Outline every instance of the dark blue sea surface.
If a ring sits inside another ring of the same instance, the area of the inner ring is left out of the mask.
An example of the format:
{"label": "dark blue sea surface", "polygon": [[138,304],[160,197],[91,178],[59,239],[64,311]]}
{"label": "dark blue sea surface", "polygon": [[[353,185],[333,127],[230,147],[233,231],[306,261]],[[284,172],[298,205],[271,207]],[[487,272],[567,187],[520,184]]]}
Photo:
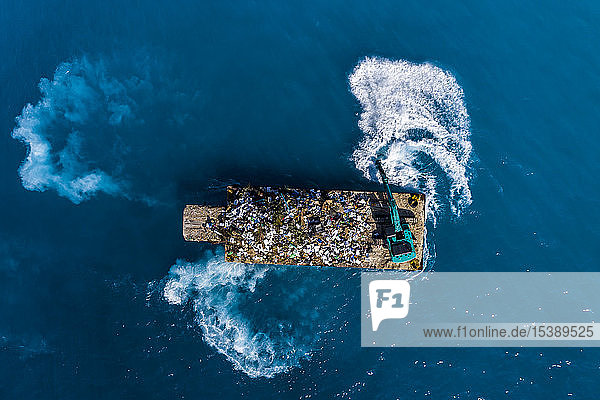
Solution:
{"label": "dark blue sea surface", "polygon": [[591,348],[377,349],[360,347],[360,273],[345,269],[227,264],[217,246],[183,242],[180,215],[186,202],[224,202],[224,186],[234,184],[361,189],[379,188],[372,164],[377,151],[386,153],[384,163],[395,186],[424,191],[428,196],[427,270],[439,271],[598,271],[600,256],[599,116],[600,112],[600,2],[507,2],[329,1],[176,2],[156,1],[9,1],[0,6],[0,182],[0,399],[340,398],[347,399],[594,399],[600,388],[600,351]]}

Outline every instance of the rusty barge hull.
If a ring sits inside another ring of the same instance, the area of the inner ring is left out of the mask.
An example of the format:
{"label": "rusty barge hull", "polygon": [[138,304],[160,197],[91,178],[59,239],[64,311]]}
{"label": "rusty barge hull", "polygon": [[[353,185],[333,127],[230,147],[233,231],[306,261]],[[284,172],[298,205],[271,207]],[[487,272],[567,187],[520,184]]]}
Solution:
{"label": "rusty barge hull", "polygon": [[402,217],[407,222],[414,237],[416,259],[402,263],[392,263],[385,241],[385,231],[392,225],[384,192],[303,189],[229,186],[227,190],[227,206],[186,205],[183,212],[183,236],[186,241],[205,242],[225,245],[225,261],[246,263],[317,266],[352,267],[378,269],[419,270],[423,268],[423,255],[425,235],[425,195],[412,193],[393,193]]}

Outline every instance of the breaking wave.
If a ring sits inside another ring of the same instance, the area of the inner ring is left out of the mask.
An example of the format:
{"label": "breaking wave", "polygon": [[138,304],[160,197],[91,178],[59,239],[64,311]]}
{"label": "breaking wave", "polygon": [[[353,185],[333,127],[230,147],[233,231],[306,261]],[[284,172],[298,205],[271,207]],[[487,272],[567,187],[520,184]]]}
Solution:
{"label": "breaking wave", "polygon": [[266,266],[224,262],[222,250],[215,255],[210,253],[204,260],[196,262],[178,261],[171,267],[163,292],[164,299],[174,306],[192,306],[195,324],[201,329],[205,342],[227,358],[235,368],[253,378],[260,377],[270,378],[295,366],[303,359],[309,358],[318,338],[318,323],[314,323],[318,316],[318,307],[311,307],[307,285],[295,285],[289,274],[277,281],[280,271]]}
{"label": "breaking wave", "polygon": [[358,169],[369,179],[378,180],[374,162],[380,156],[392,184],[425,192],[428,199],[427,209],[429,218],[435,223],[441,207],[449,207],[453,215],[457,216],[472,202],[469,184],[469,166],[472,148],[470,140],[470,123],[464,100],[463,91],[452,74],[431,64],[415,64],[401,60],[395,61],[382,58],[365,58],[356,66],[349,78],[351,90],[362,106],[359,124],[364,136],[351,157]]}

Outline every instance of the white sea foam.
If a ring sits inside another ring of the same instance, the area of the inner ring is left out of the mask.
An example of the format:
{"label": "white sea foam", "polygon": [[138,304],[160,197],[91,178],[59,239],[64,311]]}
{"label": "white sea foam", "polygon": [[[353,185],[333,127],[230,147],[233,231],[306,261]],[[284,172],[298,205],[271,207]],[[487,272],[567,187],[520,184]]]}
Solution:
{"label": "white sea foam", "polygon": [[188,304],[194,309],[195,321],[201,329],[205,342],[227,358],[235,368],[242,371],[251,377],[272,377],[297,365],[301,359],[309,356],[310,348],[317,336],[313,333],[308,341],[303,342],[302,335],[289,329],[289,325],[297,322],[303,324],[302,320],[298,321],[274,320],[270,318],[261,321],[256,315],[248,315],[248,308],[258,307],[256,313],[260,314],[264,304],[248,304],[249,298],[264,279],[269,270],[267,266],[223,262],[223,253],[221,251],[205,260],[194,263],[179,260],[172,266],[163,291],[163,296],[170,304],[182,306]]}
{"label": "white sea foam", "polygon": [[127,94],[127,90],[124,84],[106,75],[103,63],[91,63],[86,58],[60,64],[56,70],[52,80],[43,78],[39,85],[42,96],[37,105],[27,104],[20,115],[16,118],[17,126],[12,133],[12,137],[21,141],[28,145],[29,151],[19,170],[23,185],[26,189],[35,191],[56,190],[59,194],[77,204],[99,192],[104,192],[112,195],[123,194],[123,185],[116,179],[81,156],[82,135],[90,133],[85,131],[89,123],[105,120],[109,127],[118,125],[125,119],[132,118],[133,101]]}
{"label": "white sea foam", "polygon": [[429,63],[415,64],[404,61],[393,61],[381,58],[365,58],[355,68],[349,79],[351,90],[362,106],[359,124],[364,136],[352,155],[355,165],[368,179],[378,180],[374,164],[377,157],[381,156],[384,167],[388,173],[390,182],[403,187],[424,191],[428,199],[428,217],[435,223],[440,210],[447,205],[456,217],[472,202],[468,171],[471,154],[470,129],[469,118],[465,105],[463,91],[451,73]]}

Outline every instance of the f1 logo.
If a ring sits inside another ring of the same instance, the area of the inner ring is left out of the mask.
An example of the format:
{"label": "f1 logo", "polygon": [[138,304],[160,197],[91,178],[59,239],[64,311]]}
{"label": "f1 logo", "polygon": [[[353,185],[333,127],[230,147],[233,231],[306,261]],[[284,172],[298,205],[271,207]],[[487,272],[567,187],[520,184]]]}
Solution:
{"label": "f1 logo", "polygon": [[371,311],[372,327],[373,331],[377,331],[381,322],[386,319],[401,319],[407,316],[409,309],[410,286],[407,280],[374,280],[369,283],[369,292]]}

